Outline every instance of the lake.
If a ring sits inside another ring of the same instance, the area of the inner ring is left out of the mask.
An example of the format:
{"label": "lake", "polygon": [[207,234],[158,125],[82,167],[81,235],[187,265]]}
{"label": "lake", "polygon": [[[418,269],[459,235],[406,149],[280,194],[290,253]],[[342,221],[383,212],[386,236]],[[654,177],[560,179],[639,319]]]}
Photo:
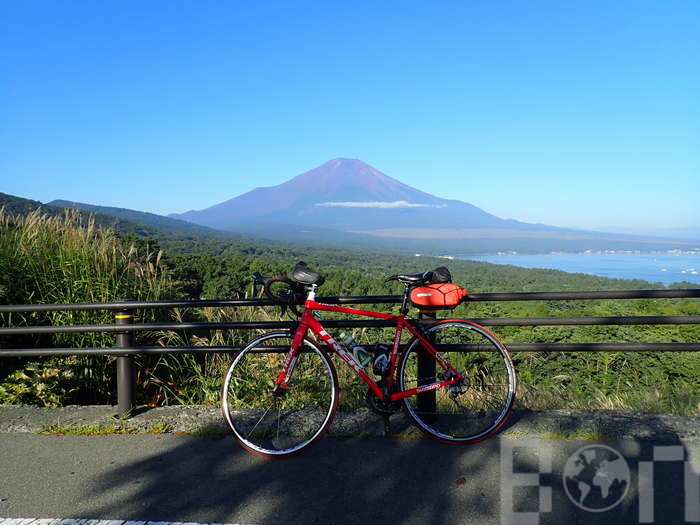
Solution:
{"label": "lake", "polygon": [[506,264],[529,268],[544,268],[591,274],[605,277],[629,279],[641,279],[652,282],[659,282],[667,285],[675,282],[686,281],[700,285],[700,252],[661,252],[657,253],[557,253],[533,255],[507,254],[480,256],[460,256],[455,258],[481,261],[498,264]]}

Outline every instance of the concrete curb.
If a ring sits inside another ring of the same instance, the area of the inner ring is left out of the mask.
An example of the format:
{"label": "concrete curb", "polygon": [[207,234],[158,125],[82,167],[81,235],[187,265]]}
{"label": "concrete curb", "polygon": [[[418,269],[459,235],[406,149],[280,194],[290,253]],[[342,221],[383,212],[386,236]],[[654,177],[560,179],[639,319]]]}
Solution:
{"label": "concrete curb", "polygon": [[[72,406],[51,408],[28,406],[0,405],[0,433],[34,433],[51,426],[76,428],[91,425],[113,425],[119,422],[132,431],[142,433],[156,429],[160,432],[204,434],[227,434],[228,431],[218,406],[196,406],[142,407],[136,410],[133,416],[125,420],[115,419],[116,406]],[[590,412],[558,410],[542,412],[515,411],[502,432],[501,436],[544,435],[566,438],[571,437],[594,439],[599,435],[614,439],[631,439],[672,441],[679,439],[700,439],[700,417],[688,417],[630,412],[608,411]],[[384,429],[383,419],[365,408],[354,412],[338,413],[330,431],[330,435],[347,436],[382,436]],[[399,412],[391,416],[391,434],[400,437],[417,437],[421,433]]]}

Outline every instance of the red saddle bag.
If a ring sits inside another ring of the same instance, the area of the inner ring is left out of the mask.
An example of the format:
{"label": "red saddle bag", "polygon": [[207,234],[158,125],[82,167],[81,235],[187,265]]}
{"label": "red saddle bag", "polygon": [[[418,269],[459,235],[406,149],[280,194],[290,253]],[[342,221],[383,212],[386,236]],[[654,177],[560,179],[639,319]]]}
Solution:
{"label": "red saddle bag", "polygon": [[467,295],[467,291],[463,288],[453,283],[436,283],[413,288],[409,294],[409,298],[413,305],[422,310],[429,310],[450,309],[456,307]]}

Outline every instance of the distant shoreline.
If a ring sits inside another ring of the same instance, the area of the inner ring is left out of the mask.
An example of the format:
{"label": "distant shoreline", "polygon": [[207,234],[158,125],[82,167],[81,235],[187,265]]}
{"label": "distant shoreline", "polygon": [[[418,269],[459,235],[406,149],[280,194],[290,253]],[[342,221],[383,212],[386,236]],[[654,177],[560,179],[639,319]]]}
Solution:
{"label": "distant shoreline", "polygon": [[546,255],[642,255],[660,254],[679,255],[700,255],[700,248],[685,250],[678,249],[660,250],[592,250],[566,251],[559,251],[559,250],[539,252],[519,252],[515,250],[500,251],[469,255],[458,255],[454,256],[448,255],[438,255],[435,257],[458,259],[462,260],[471,257],[483,257],[519,255],[539,256]]}
{"label": "distant shoreline", "polygon": [[504,265],[512,265],[524,268],[534,268],[558,270],[570,273],[583,273],[602,277],[633,280],[640,280],[667,285],[682,282],[688,282],[700,286],[700,250],[637,251],[633,250],[588,250],[581,252],[552,252],[540,254],[524,254],[513,251],[484,255],[460,255],[453,258],[460,260],[469,260]]}

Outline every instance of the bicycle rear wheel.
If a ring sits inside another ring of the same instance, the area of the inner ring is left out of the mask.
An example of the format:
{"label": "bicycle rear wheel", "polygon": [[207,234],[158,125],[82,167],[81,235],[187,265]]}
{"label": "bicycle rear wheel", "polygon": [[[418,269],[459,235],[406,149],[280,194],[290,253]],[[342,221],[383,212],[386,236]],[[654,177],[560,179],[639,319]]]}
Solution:
{"label": "bicycle rear wheel", "polygon": [[278,457],[296,453],[320,437],[331,424],[338,401],[338,384],[335,369],[326,354],[308,340],[304,342],[287,389],[282,395],[273,396],[273,389],[278,375],[283,369],[293,338],[291,332],[270,332],[251,341],[235,359],[225,376],[222,395],[222,410],[227,423],[242,446],[254,454],[267,457]]}
{"label": "bicycle rear wheel", "polygon": [[[515,399],[516,381],[515,369],[505,346],[494,334],[479,325],[463,320],[445,320],[433,324],[426,329],[424,334],[444,359],[463,375],[464,379],[454,384],[402,399],[405,413],[424,433],[440,441],[455,444],[475,443],[492,435],[504,424],[512,408]],[[401,358],[397,372],[399,385],[402,391],[408,390],[432,383],[452,379],[453,373],[444,370],[427,353],[418,339],[414,338],[408,345]],[[428,371],[423,363],[419,364],[419,356],[425,356],[424,363],[428,363]]]}

